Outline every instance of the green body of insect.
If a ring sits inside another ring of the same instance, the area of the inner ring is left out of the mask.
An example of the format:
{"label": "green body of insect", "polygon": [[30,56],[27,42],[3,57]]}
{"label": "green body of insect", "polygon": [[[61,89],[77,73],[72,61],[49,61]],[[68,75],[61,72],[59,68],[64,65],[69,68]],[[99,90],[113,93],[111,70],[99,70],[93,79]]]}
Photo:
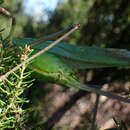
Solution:
{"label": "green body of insect", "polygon": [[[75,69],[97,68],[106,67],[129,67],[130,65],[130,52],[126,50],[114,49],[109,49],[99,48],[84,46],[78,46],[66,43],[59,43],[57,45],[35,59],[30,63],[28,67],[33,70],[37,73],[36,77],[40,75],[44,81],[49,82],[61,84],[66,86],[79,88],[88,91],[107,96],[115,99],[115,95],[105,92],[102,91],[91,86],[82,84],[78,81],[76,76],[74,72]],[[18,45],[22,46],[26,44],[30,44],[32,41],[36,41],[36,39],[26,38],[22,38],[24,39],[19,39],[13,40],[14,45]],[[37,46],[34,46],[34,53],[35,53],[51,44],[53,42],[49,41],[44,43]],[[125,100],[128,100],[125,102],[130,102],[129,98]],[[124,98],[120,100],[124,101]]]}

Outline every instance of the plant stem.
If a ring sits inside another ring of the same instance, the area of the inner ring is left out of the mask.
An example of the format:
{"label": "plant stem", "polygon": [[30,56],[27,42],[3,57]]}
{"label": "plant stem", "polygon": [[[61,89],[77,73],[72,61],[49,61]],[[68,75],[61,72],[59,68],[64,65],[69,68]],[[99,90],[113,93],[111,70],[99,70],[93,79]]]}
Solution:
{"label": "plant stem", "polygon": [[91,130],[94,130],[95,126],[96,117],[98,108],[99,100],[100,95],[98,93],[96,96],[96,101],[93,113],[93,117]]}
{"label": "plant stem", "polygon": [[14,105],[15,105],[15,101],[17,98],[19,93],[19,89],[22,83],[23,76],[25,68],[25,64],[23,64],[21,72],[19,79],[18,85],[14,88],[16,88],[15,94],[13,96],[11,103],[8,105],[6,110],[4,114],[1,118],[1,121],[4,119],[10,108]]}

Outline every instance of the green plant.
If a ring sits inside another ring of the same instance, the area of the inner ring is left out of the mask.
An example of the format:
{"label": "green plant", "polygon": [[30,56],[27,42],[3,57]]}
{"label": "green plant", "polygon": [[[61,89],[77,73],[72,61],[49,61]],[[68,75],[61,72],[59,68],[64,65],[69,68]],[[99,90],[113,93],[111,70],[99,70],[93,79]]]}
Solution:
{"label": "green plant", "polygon": [[[24,103],[28,103],[28,100],[23,96],[26,89],[30,87],[32,84],[33,79],[29,79],[31,72],[27,71],[25,71],[26,65],[24,65],[16,71],[12,73],[12,75],[8,77],[9,78],[0,83],[0,129],[10,128],[14,128],[16,127],[20,129],[21,128],[23,128],[24,124],[26,121],[27,113],[26,113],[27,111],[23,109],[23,105]],[[31,52],[27,52],[27,46],[24,48],[19,47],[12,49],[12,48],[11,44],[6,43],[6,45],[2,44],[2,42],[1,41],[0,62],[0,74],[2,75],[13,67],[22,62],[24,61],[26,57],[24,57],[25,55],[29,56]]]}

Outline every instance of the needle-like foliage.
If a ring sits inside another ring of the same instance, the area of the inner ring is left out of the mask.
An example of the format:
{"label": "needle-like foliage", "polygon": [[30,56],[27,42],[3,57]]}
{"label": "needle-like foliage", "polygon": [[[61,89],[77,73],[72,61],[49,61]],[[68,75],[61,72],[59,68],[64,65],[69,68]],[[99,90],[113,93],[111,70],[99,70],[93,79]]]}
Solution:
{"label": "needle-like foliage", "polygon": [[[32,79],[29,79],[31,72],[25,71],[26,65],[21,66],[18,70],[14,72],[7,78],[4,81],[0,82],[0,129],[15,128],[23,128],[24,125],[26,121],[27,114],[25,109],[23,109],[23,104],[29,102],[24,95],[25,90],[31,86],[32,84]],[[1,39],[0,46],[0,75],[1,75],[7,72],[15,66],[23,61],[29,56],[31,52],[30,49],[28,52],[28,48],[26,45],[25,48],[18,47],[14,48],[12,43],[8,43],[4,44]]]}

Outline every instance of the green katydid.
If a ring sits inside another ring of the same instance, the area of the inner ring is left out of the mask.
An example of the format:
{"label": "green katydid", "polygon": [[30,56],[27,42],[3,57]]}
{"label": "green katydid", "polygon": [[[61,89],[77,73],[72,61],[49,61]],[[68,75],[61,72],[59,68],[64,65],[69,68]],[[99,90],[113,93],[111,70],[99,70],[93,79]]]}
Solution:
{"label": "green katydid", "polygon": [[[43,54],[42,54],[33,60],[28,66],[29,68],[34,70],[38,75],[42,75],[42,78],[47,82],[51,82],[61,84],[66,86],[70,86],[85,90],[86,91],[92,92],[120,100],[126,102],[130,103],[130,99],[124,98],[120,96],[118,96],[109,92],[105,92],[96,88],[94,87],[96,86],[85,85],[81,83],[78,81],[73,69],[71,68],[80,69],[92,68],[111,67],[129,67],[130,65],[130,52],[125,50],[113,49],[109,49],[99,48],[84,46],[78,46],[66,43],[59,43],[49,50]],[[51,41],[46,41],[48,42],[43,43],[43,38],[42,40],[29,38],[23,38],[21,39],[14,39],[12,42],[16,45],[20,46],[24,46],[25,44],[32,45],[34,49],[34,53],[36,53],[41,50],[43,49],[52,43]],[[12,33],[12,30],[8,38],[6,38],[10,40],[10,37]],[[33,43],[39,43],[37,44],[31,44]]]}
{"label": "green katydid", "polygon": [[[94,88],[96,86],[88,85],[84,85],[77,81],[77,78],[72,68],[79,69],[93,68],[110,67],[129,67],[130,65],[130,52],[126,50],[102,48],[91,47],[85,46],[78,46],[66,43],[60,43],[55,46],[43,54],[36,58],[29,64],[29,68],[33,69],[39,75],[41,76],[44,81],[49,82],[57,83],[68,86],[76,87],[81,89],[99,94],[110,97],[110,98],[114,98],[118,99],[122,101],[129,102],[130,104],[130,99],[125,98],[117,96],[111,93],[105,92],[98,89]],[[16,39],[12,42],[16,45],[24,45],[36,42],[36,39],[27,38],[24,38],[20,39]],[[36,53],[40,50],[46,47],[52,43],[51,41],[48,41],[44,43],[39,45],[33,46],[34,50],[34,53]]]}

